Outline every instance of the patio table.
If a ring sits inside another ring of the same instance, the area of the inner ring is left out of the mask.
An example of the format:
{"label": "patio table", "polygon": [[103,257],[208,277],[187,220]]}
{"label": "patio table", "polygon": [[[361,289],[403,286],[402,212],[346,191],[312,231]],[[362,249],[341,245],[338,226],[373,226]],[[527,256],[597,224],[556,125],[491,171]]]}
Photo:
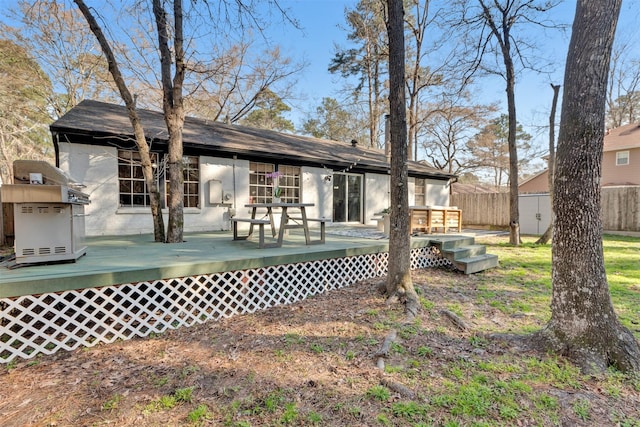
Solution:
{"label": "patio table", "polygon": [[[277,203],[253,203],[247,204],[244,206],[251,209],[251,219],[255,221],[257,214],[257,210],[265,207],[267,211],[264,217],[268,217],[272,232],[274,238],[276,235],[276,229],[278,235],[276,243],[267,243],[263,245],[264,248],[281,247],[283,243],[285,232],[290,229],[302,228],[305,236],[305,241],[307,245],[320,244],[325,242],[324,235],[324,220],[318,220],[322,221],[321,238],[318,240],[312,240],[311,238],[308,224],[311,220],[307,217],[306,208],[315,206],[313,203],[290,203],[281,202]],[[273,214],[274,208],[281,208],[280,226],[276,228]],[[300,216],[296,217],[291,215],[291,210],[299,212]],[[251,235],[253,227],[253,223],[248,233]]]}

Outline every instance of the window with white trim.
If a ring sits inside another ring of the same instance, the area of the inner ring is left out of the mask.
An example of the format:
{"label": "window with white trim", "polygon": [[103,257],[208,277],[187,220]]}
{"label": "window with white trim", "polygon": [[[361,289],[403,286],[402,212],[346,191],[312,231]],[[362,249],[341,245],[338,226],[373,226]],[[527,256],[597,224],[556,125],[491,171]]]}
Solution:
{"label": "window with white trim", "polygon": [[280,198],[282,202],[294,203],[300,201],[300,178],[301,176],[300,167],[257,162],[250,162],[250,203],[271,203],[278,189],[280,190]]}
{"label": "window with white trim", "polygon": [[[119,203],[121,207],[145,207],[150,206],[150,196],[143,173],[139,151],[123,150],[118,150]],[[200,190],[199,161],[198,156],[183,156],[184,193],[184,207],[200,207],[199,191]],[[166,167],[162,167],[163,162],[159,162],[160,155],[156,153],[150,153],[152,163],[156,165],[154,172],[158,185],[164,185],[164,191],[161,187],[160,192],[165,194],[165,201],[168,188]],[[167,207],[165,202],[162,207]]]}
{"label": "window with white trim", "polygon": [[[183,190],[184,188],[183,203],[185,208],[196,208],[200,207],[199,189],[200,189],[199,161],[199,157],[195,156],[183,156],[182,160],[183,166]],[[168,173],[165,173],[166,177],[165,178],[165,206],[168,206],[168,190],[169,186],[168,177]]]}
{"label": "window with white trim", "polygon": [[[143,173],[139,151],[118,150],[118,168],[119,190],[119,204],[123,207],[143,207],[150,206],[150,198],[149,193]],[[157,165],[158,153],[151,153],[151,162]]]}
{"label": "window with white trim", "polygon": [[273,194],[272,175],[275,170],[275,165],[273,164],[254,162],[250,162],[250,203],[271,203],[273,199]]}
{"label": "window with white trim", "polygon": [[281,189],[281,201],[289,203],[296,203],[300,202],[300,167],[294,166],[279,165],[277,170],[278,174],[276,178],[277,181],[275,185]]}
{"label": "window with white trim", "polygon": [[195,156],[183,156],[184,193],[184,207],[193,207],[195,208],[200,207],[200,199],[199,195],[200,185],[199,157]]}
{"label": "window with white trim", "polygon": [[426,195],[425,191],[426,187],[425,179],[415,178],[414,195],[414,204],[417,206],[422,206],[426,205],[426,199],[425,195]]}
{"label": "window with white trim", "polygon": [[616,152],[616,164],[617,166],[624,165],[628,165],[629,163],[629,151],[618,151],[620,152]]}

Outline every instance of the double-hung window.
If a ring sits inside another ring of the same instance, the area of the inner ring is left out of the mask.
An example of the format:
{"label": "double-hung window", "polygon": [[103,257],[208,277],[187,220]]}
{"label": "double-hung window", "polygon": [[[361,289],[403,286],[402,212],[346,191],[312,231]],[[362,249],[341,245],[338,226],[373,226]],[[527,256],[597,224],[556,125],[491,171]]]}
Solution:
{"label": "double-hung window", "polygon": [[[140,155],[138,151],[124,150],[118,150],[119,203],[121,207],[146,207],[150,205],[149,191],[143,174]],[[192,156],[183,156],[184,195],[184,207],[200,207],[200,202],[199,192],[200,190],[199,161],[198,157]],[[160,161],[161,154],[155,153],[150,153],[152,162],[155,166],[154,173],[157,185],[165,187],[160,189],[160,193],[165,194],[165,202],[168,188],[168,184],[165,163]],[[163,206],[167,206],[166,201]]]}
{"label": "double-hung window", "polygon": [[272,177],[275,170],[275,165],[273,164],[254,162],[250,162],[250,203],[270,203],[273,199],[273,190]]}
{"label": "double-hung window", "polygon": [[425,179],[415,178],[414,197],[414,204],[417,206],[422,206],[426,205],[426,192],[425,194],[426,186]]}
{"label": "double-hung window", "polygon": [[277,165],[269,163],[250,162],[250,203],[271,203],[276,193],[277,188],[280,192],[280,198],[282,202],[293,203],[300,201],[300,181],[301,175],[300,168],[296,166],[281,165]]}
{"label": "double-hung window", "polygon": [[300,168],[295,166],[279,165],[276,185],[281,188],[281,198],[283,202],[292,203],[296,203],[300,202]]}
{"label": "double-hung window", "polygon": [[[183,202],[185,208],[196,208],[200,207],[199,188],[200,190],[199,158],[195,156],[183,156],[183,187],[184,191]],[[165,192],[166,204],[168,207],[168,187],[169,189],[168,173],[165,172]]]}
{"label": "double-hung window", "polygon": [[628,165],[629,163],[629,151],[618,151],[620,152],[616,152],[616,164],[617,166]]}
{"label": "double-hung window", "polygon": [[[119,204],[123,207],[145,207],[150,205],[150,200],[149,191],[143,173],[140,154],[136,151],[118,150],[118,168],[119,190]],[[151,160],[153,164],[157,164],[158,157],[158,153],[151,153]]]}

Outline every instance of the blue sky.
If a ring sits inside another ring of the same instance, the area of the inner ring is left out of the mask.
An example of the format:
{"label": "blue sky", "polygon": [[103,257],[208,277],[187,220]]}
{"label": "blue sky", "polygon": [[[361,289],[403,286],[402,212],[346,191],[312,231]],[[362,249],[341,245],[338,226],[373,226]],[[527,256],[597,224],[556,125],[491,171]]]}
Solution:
{"label": "blue sky", "polygon": [[[322,97],[335,96],[341,87],[340,79],[327,71],[328,64],[334,53],[334,43],[345,45],[347,32],[338,26],[345,27],[344,13],[345,7],[353,8],[358,1],[332,0],[281,0],[281,4],[290,10],[293,16],[299,20],[304,30],[301,32],[292,28],[283,27],[269,32],[280,42],[287,53],[297,57],[303,55],[311,64],[300,81],[299,89],[308,96],[307,103],[312,107],[318,105]],[[530,133],[535,134],[534,124],[547,125],[553,92],[549,83],[562,84],[564,71],[563,64],[567,53],[570,31],[564,36],[559,34],[547,41],[545,55],[554,59],[557,63],[556,70],[549,75],[537,75],[529,72],[519,76],[516,87],[516,97],[518,113],[518,119]],[[638,38],[639,0],[624,0],[618,27],[618,35],[623,34],[628,38]],[[499,102],[506,113],[506,98],[504,92],[504,84],[501,80],[488,78],[482,82],[478,90],[478,98],[485,102]],[[576,4],[576,0],[566,0],[554,11],[554,20],[568,24],[572,22]],[[547,130],[539,138],[546,143]],[[297,115],[294,120],[299,126]],[[640,57],[640,50],[634,55]]]}
{"label": "blue sky", "polygon": [[[345,7],[353,8],[358,1],[332,0],[285,0],[281,2],[301,24],[304,30],[300,31],[290,27],[282,27],[269,32],[279,42],[287,53],[295,57],[303,57],[309,62],[309,66],[300,82],[299,90],[309,97],[305,102],[312,108],[319,104],[322,98],[329,96],[338,98],[337,94],[342,84],[339,77],[331,74],[326,70],[335,51],[334,44],[347,45],[344,14]],[[527,82],[516,85],[517,96],[520,100],[519,111],[522,123],[535,121],[534,116],[545,114],[543,122],[548,123],[547,113],[553,93],[548,85],[552,79],[555,84],[562,84],[562,67],[558,65],[557,77],[526,75],[521,78]],[[487,78],[482,80],[478,94],[484,102],[498,102],[504,106],[504,83],[498,79]],[[568,37],[564,40],[558,38],[550,49],[550,55],[558,57],[559,62],[563,61],[568,43]],[[559,11],[567,23],[576,3],[570,1]],[[296,114],[294,122],[300,118]]]}
{"label": "blue sky", "polygon": [[330,74],[327,70],[329,63],[335,52],[334,44],[346,45],[346,38],[347,32],[338,26],[346,27],[345,20],[345,8],[353,9],[358,1],[330,0],[282,0],[281,4],[290,10],[303,28],[299,30],[289,27],[285,27],[271,32],[276,39],[281,43],[285,51],[295,56],[303,55],[310,64],[301,81],[301,89],[314,101],[320,102],[323,97],[330,96],[340,88],[339,78]]}
{"label": "blue sky", "polygon": [[[276,25],[268,29],[267,35],[282,47],[284,52],[295,59],[304,58],[310,65],[299,80],[297,89],[303,99],[293,107],[299,111],[291,116],[296,126],[300,126],[305,112],[314,110],[324,96],[339,98],[338,92],[342,86],[340,77],[330,74],[327,70],[328,65],[334,54],[334,44],[347,45],[344,15],[346,8],[354,8],[358,0],[278,0],[282,7],[289,10],[292,16],[300,22],[303,30],[298,30],[288,25]],[[548,83],[562,84],[563,76],[562,64],[566,56],[569,33],[564,37],[559,35],[548,41],[545,54],[555,59],[558,64],[556,71],[551,75],[537,75],[529,73],[519,76],[516,88],[518,119],[530,133],[536,134],[533,124],[547,125],[552,93]],[[628,38],[638,38],[638,20],[640,16],[640,0],[624,0],[619,25],[619,34],[623,33]],[[482,102],[499,102],[505,111],[504,83],[497,79],[483,79],[478,88],[477,98]],[[571,22],[575,8],[576,0],[566,0],[555,11],[556,20],[567,23]],[[16,5],[17,0],[0,0],[0,16],[4,15],[3,9]],[[540,138],[546,142],[546,130]],[[640,58],[640,51],[634,55]]]}
{"label": "blue sky", "polygon": [[[339,98],[338,93],[342,85],[339,77],[328,73],[327,67],[334,54],[334,47],[336,43],[343,46],[347,45],[344,14],[345,8],[353,8],[358,1],[332,0],[282,0],[281,4],[302,24],[303,32],[287,26],[269,32],[282,46],[287,53],[295,57],[303,56],[310,64],[299,84],[299,90],[308,97],[306,103],[311,109],[318,105],[323,97],[334,97]],[[553,93],[549,85],[552,79],[554,84],[562,84],[562,71],[559,65],[558,70],[553,77],[545,76],[536,76],[530,73],[521,77],[524,82],[517,85],[517,92],[519,121],[525,125],[541,120],[543,125],[548,124],[548,114]],[[498,102],[506,109],[503,81],[495,78],[485,78],[478,89],[478,98],[487,103]],[[553,41],[549,54],[558,58],[559,63],[565,59],[568,42],[568,36],[564,39],[560,37]],[[575,7],[575,1],[568,1],[557,11],[565,23],[569,22]],[[292,117],[296,125],[300,125],[300,120],[305,117],[295,113]],[[305,108],[305,103],[302,103],[301,108]]]}

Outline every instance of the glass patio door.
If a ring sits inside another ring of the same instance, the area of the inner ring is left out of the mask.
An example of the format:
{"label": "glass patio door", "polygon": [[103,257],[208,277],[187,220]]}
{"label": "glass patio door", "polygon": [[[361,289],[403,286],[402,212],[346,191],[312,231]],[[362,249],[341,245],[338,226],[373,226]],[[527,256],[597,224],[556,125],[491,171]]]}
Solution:
{"label": "glass patio door", "polygon": [[362,175],[342,173],[334,173],[333,178],[333,222],[340,222],[362,223],[362,204],[363,194]]}

